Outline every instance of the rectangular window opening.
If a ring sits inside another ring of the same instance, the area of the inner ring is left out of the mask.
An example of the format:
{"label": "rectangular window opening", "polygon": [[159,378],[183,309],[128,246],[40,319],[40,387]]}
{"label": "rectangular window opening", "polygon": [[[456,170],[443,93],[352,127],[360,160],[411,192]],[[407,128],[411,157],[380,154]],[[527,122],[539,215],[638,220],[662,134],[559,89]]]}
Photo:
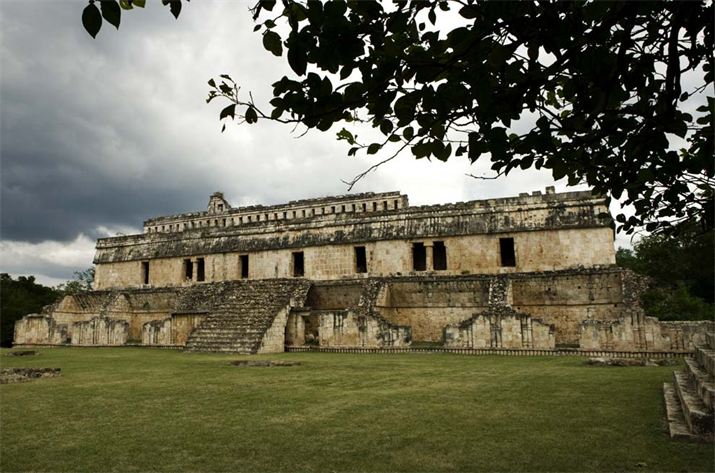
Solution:
{"label": "rectangular window opening", "polygon": [[413,269],[416,271],[426,271],[426,249],[423,243],[413,243]]}
{"label": "rectangular window opening", "polygon": [[501,266],[504,267],[516,267],[515,255],[514,238],[500,238],[500,244]]}
{"label": "rectangular window opening", "polygon": [[377,202],[373,202],[373,211],[377,211],[378,210],[378,206]]}
{"label": "rectangular window opening", "polygon": [[142,284],[147,285],[149,284],[149,262],[147,261],[141,263],[142,267]]}
{"label": "rectangular window opening", "polygon": [[343,205],[341,207],[341,212],[344,212],[342,213],[346,212],[346,207],[347,206]]}
{"label": "rectangular window opening", "polygon": [[435,241],[433,245],[433,266],[434,270],[438,271],[447,269],[447,259],[446,248],[444,242],[440,241]]}
{"label": "rectangular window opening", "polygon": [[334,213],[332,214],[336,213],[336,208],[335,206],[331,206],[331,213]]}
{"label": "rectangular window opening", "polygon": [[363,246],[353,248],[355,251],[355,257],[356,273],[367,273],[366,248]]}
{"label": "rectangular window opening", "polygon": [[383,201],[383,210],[388,210],[388,203],[387,201]]}
{"label": "rectangular window opening", "polygon": [[225,227],[226,227],[227,219],[224,218],[222,221],[222,226]]}
{"label": "rectangular window opening", "polygon": [[352,204],[352,212],[356,212],[357,208],[356,210],[356,204]]}
{"label": "rectangular window opening", "polygon": [[394,202],[394,209],[398,209],[399,207],[399,202],[400,201],[396,200]]}
{"label": "rectangular window opening", "polygon": [[363,212],[367,212],[367,205],[368,204],[364,203],[362,205],[362,210]]}
{"label": "rectangular window opening", "polygon": [[293,260],[293,277],[304,277],[304,252],[292,252]]}
{"label": "rectangular window opening", "polygon": [[223,210],[223,205],[221,204],[218,205],[218,210],[221,211]]}
{"label": "rectangular window opening", "polygon": [[246,280],[249,276],[249,255],[241,255],[240,258],[240,270],[241,278]]}
{"label": "rectangular window opening", "polygon": [[185,280],[192,280],[193,278],[193,262],[189,259],[184,259],[184,276]]}
{"label": "rectangular window opening", "polygon": [[197,261],[197,281],[205,281],[205,262],[204,258],[198,258]]}

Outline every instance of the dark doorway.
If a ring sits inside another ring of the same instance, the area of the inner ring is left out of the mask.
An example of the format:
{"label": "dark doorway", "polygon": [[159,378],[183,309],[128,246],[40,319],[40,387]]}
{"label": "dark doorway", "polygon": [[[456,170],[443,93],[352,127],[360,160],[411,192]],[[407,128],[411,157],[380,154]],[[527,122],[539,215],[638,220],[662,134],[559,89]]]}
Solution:
{"label": "dark doorway", "polygon": [[355,257],[356,273],[367,273],[366,249],[362,246],[358,247],[355,247]]}
{"label": "dark doorway", "polygon": [[249,255],[240,255],[240,270],[241,278],[246,280],[249,276]]}
{"label": "dark doorway", "polygon": [[426,252],[425,247],[423,243],[413,243],[413,269],[416,271],[426,271]]}
{"label": "dark doorway", "polygon": [[501,266],[506,267],[512,267],[516,266],[515,261],[515,255],[514,238],[500,238],[500,244]]}
{"label": "dark doorway", "polygon": [[185,259],[184,262],[184,270],[185,274],[184,275],[186,280],[192,280],[193,278],[193,262],[189,259]]}
{"label": "dark doorway", "polygon": [[205,262],[204,258],[198,258],[197,263],[197,281],[204,281],[205,279]]}
{"label": "dark doorway", "polygon": [[146,262],[142,262],[142,283],[148,286],[149,282],[149,263],[148,261]]}
{"label": "dark doorway", "polygon": [[292,252],[293,258],[293,277],[304,277],[304,252]]}
{"label": "dark doorway", "polygon": [[438,271],[447,269],[447,259],[446,248],[444,242],[440,241],[436,241],[433,245],[433,268]]}

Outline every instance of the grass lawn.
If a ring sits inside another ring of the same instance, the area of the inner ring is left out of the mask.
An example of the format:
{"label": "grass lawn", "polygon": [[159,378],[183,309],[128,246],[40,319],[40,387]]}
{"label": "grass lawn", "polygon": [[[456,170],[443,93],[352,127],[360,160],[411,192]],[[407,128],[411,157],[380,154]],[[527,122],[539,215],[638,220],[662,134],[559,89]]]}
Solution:
{"label": "grass lawn", "polygon": [[670,379],[673,367],[600,368],[588,366],[586,357],[552,357],[465,356],[442,354],[358,355],[303,353],[258,356],[253,358],[303,362],[303,366],[236,368],[228,362],[249,357],[214,354],[186,354],[178,351],[135,348],[40,349],[40,357],[0,357],[1,367],[62,367],[62,377],[0,386],[0,471],[30,471],[128,472],[132,471],[201,472],[224,471],[611,471],[715,471],[713,445],[672,442],[666,432],[661,383]]}

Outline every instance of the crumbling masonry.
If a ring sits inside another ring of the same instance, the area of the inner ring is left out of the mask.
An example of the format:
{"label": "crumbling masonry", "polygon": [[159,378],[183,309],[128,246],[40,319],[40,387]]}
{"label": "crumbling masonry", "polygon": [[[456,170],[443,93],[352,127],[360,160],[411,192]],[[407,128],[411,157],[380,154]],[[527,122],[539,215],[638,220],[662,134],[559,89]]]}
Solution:
{"label": "crumbling masonry", "polygon": [[605,200],[588,192],[555,193],[553,188],[516,197],[427,206],[409,206],[408,197],[397,192],[361,194],[294,201],[284,205],[233,208],[219,192],[211,196],[207,210],[146,220],[143,234],[100,239],[97,243],[95,291],[65,298],[15,323],[16,345],[68,344],[90,346],[141,344],[149,346],[182,347],[188,351],[219,351],[245,353],[281,352],[288,346],[349,347],[408,347],[414,342],[442,342],[446,347],[477,348],[551,349],[558,344],[580,345],[585,348],[631,350],[689,350],[702,337],[703,327],[697,324],[665,324],[645,317],[638,304],[639,279],[615,266],[612,223]]}

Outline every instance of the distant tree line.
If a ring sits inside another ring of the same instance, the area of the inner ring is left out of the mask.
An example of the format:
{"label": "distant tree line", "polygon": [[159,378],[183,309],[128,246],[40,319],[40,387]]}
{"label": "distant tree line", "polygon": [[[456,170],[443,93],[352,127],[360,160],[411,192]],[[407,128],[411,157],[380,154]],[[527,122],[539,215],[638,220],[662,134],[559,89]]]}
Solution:
{"label": "distant tree line", "polygon": [[715,235],[712,231],[704,234],[694,230],[676,236],[652,235],[645,237],[634,245],[633,250],[619,248],[616,255],[617,264],[649,277],[651,281],[650,287],[645,293],[642,301],[647,315],[664,320],[713,320],[715,315]]}
{"label": "distant tree line", "polygon": [[19,276],[16,280],[6,273],[0,274],[0,346],[8,347],[12,345],[15,322],[28,314],[41,312],[42,307],[53,303],[61,296],[92,290],[94,275],[94,267],[87,270],[75,272],[73,279],[54,288],[37,283],[34,276]]}

